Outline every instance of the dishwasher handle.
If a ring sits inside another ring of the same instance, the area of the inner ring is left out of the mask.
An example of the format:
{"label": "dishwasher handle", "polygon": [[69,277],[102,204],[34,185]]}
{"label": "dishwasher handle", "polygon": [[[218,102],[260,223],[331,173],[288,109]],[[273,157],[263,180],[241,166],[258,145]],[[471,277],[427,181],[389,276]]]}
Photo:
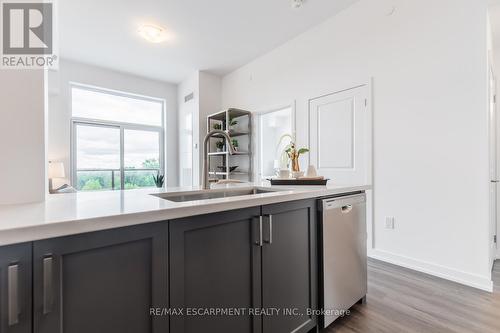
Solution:
{"label": "dishwasher handle", "polygon": [[348,196],[331,198],[322,200],[322,204],[321,206],[322,210],[328,210],[341,208],[343,214],[349,213],[352,209],[354,205],[366,202],[366,196],[363,192],[363,194],[359,194]]}
{"label": "dishwasher handle", "polygon": [[353,206],[351,205],[345,205],[347,206],[342,206],[341,211],[343,214],[347,214],[351,212],[353,208]]}

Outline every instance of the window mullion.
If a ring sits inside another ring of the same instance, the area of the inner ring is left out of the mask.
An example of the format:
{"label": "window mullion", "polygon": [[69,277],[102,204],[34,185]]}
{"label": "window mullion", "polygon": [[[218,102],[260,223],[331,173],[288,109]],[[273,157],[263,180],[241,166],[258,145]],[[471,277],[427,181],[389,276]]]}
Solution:
{"label": "window mullion", "polygon": [[120,179],[121,189],[124,190],[125,188],[125,176],[124,157],[124,126],[120,126]]}

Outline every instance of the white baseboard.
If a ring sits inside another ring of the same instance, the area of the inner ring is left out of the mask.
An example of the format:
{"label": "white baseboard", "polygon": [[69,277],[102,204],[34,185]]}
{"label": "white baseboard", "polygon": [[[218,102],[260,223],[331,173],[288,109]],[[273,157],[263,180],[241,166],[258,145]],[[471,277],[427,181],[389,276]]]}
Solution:
{"label": "white baseboard", "polygon": [[451,268],[422,261],[407,257],[394,254],[386,251],[376,249],[372,249],[367,252],[369,257],[396,265],[431,275],[458,283],[475,288],[490,292],[493,292],[493,283],[490,278],[469,273],[457,270]]}

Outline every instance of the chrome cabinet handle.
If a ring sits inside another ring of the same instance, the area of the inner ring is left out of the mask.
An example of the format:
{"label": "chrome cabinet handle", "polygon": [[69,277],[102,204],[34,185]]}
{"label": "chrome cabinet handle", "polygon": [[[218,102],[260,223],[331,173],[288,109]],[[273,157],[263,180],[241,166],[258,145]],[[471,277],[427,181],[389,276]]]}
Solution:
{"label": "chrome cabinet handle", "polygon": [[263,247],[263,218],[261,215],[259,218],[259,246]]}
{"label": "chrome cabinet handle", "polygon": [[50,313],[52,311],[53,301],[53,258],[50,256],[43,259],[43,315]]}
{"label": "chrome cabinet handle", "polygon": [[20,315],[19,306],[19,268],[18,264],[14,264],[9,266],[7,272],[8,278],[8,325],[11,326],[15,325],[19,323],[19,313]]}
{"label": "chrome cabinet handle", "polygon": [[257,245],[261,247],[263,246],[263,218],[264,217],[260,216],[258,218],[259,227],[258,234],[258,240],[255,241],[255,245]]}
{"label": "chrome cabinet handle", "polygon": [[268,244],[272,244],[273,240],[273,215],[269,214],[268,216],[267,214],[268,227],[269,235],[269,239],[264,241],[264,242]]}

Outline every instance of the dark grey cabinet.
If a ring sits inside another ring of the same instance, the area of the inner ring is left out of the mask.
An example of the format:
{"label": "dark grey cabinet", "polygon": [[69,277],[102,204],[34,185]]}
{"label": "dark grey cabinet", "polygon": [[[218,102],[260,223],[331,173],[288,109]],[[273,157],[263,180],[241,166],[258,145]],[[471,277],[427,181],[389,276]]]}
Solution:
{"label": "dark grey cabinet", "polygon": [[179,333],[218,332],[261,333],[261,318],[247,313],[220,314],[212,313],[188,313],[192,311],[215,309],[248,309],[261,307],[261,247],[254,243],[258,240],[260,207],[259,207],[175,220],[170,222],[170,308],[184,311],[170,317],[171,332]]}
{"label": "dark grey cabinet", "polygon": [[[317,289],[316,208],[314,200],[306,200],[181,219],[170,222],[170,306],[185,311],[171,317],[171,333],[214,332],[270,333],[307,332],[317,326],[317,316],[308,313],[308,309],[317,309]],[[213,309],[223,311],[230,309],[252,309],[253,315],[222,313],[187,313],[191,309]],[[261,309],[267,312],[262,315]]]}
{"label": "dark grey cabinet", "polygon": [[150,309],[157,307],[164,308],[168,307],[168,222],[151,224],[33,242],[33,315],[35,333],[163,333],[168,332],[168,316],[150,316]]}
{"label": "dark grey cabinet", "polygon": [[317,317],[312,310],[317,309],[317,231],[316,204],[315,200],[305,200],[271,205],[262,207],[264,239],[264,245],[262,249],[262,304],[264,308],[273,308],[282,309],[279,313],[263,316],[263,331],[277,333],[293,332],[298,333],[311,331],[317,324]]}
{"label": "dark grey cabinet", "polygon": [[30,333],[32,329],[32,244],[28,243],[2,247],[0,249],[0,333]]}
{"label": "dark grey cabinet", "polygon": [[174,220],[44,240],[23,244],[0,247],[0,333],[193,333],[197,332],[280,333],[307,333],[317,328],[317,317],[308,310],[317,308],[317,225],[315,200],[303,200],[258,207],[248,208]]}

